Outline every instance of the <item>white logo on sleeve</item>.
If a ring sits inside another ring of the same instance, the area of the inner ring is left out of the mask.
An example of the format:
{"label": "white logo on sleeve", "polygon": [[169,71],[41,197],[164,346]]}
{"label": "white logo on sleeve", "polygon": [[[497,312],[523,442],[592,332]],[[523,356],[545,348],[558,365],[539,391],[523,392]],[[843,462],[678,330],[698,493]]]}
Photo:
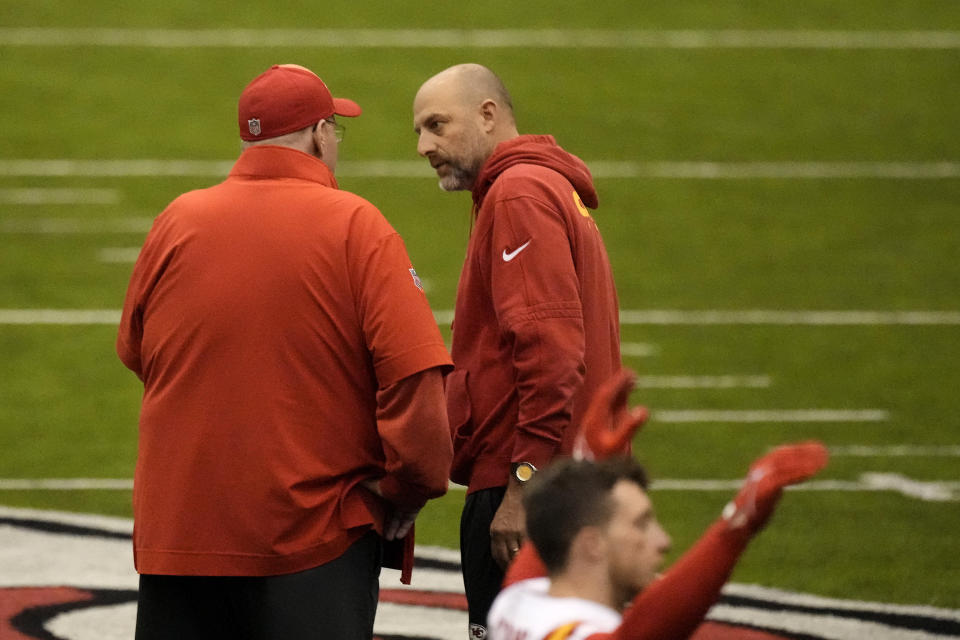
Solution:
{"label": "white logo on sleeve", "polygon": [[509,252],[505,249],[503,250],[502,257],[505,262],[510,262],[528,246],[532,241],[532,239],[521,245],[513,251]]}

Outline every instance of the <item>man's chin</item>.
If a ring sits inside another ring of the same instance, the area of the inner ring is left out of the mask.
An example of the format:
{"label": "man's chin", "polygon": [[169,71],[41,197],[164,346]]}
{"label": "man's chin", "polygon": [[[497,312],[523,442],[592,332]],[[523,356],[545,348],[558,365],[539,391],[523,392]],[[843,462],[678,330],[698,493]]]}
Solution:
{"label": "man's chin", "polygon": [[448,175],[440,178],[438,182],[440,188],[445,191],[450,192],[470,189],[469,186],[464,184],[464,181],[452,175]]}

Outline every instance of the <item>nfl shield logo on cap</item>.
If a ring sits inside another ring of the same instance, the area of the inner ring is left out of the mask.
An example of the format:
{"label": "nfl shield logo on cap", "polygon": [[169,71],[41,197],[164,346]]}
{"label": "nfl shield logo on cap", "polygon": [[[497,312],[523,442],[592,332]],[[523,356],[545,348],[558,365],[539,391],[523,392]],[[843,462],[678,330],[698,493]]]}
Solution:
{"label": "nfl shield logo on cap", "polygon": [[259,136],[261,132],[261,127],[259,118],[252,118],[248,120],[248,126],[250,134],[255,136]]}

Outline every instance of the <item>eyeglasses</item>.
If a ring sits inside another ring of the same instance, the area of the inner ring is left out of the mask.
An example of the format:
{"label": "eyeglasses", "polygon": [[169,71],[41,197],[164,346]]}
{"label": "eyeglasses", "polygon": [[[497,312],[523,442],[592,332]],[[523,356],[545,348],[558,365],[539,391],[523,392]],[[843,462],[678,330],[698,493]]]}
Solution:
{"label": "eyeglasses", "polygon": [[345,126],[339,123],[332,119],[326,119],[323,121],[332,125],[334,129],[334,133],[335,137],[338,142],[342,142],[344,138],[345,130]]}

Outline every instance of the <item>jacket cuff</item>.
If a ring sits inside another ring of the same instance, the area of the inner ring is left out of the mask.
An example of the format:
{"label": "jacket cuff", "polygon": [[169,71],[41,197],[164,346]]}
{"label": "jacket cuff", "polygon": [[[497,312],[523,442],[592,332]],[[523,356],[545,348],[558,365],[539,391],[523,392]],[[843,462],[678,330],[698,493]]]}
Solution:
{"label": "jacket cuff", "polygon": [[392,505],[411,510],[417,510],[423,507],[430,498],[445,494],[445,489],[439,492],[428,493],[423,491],[421,487],[403,482],[395,477],[387,476],[380,480],[380,489],[383,498]]}

